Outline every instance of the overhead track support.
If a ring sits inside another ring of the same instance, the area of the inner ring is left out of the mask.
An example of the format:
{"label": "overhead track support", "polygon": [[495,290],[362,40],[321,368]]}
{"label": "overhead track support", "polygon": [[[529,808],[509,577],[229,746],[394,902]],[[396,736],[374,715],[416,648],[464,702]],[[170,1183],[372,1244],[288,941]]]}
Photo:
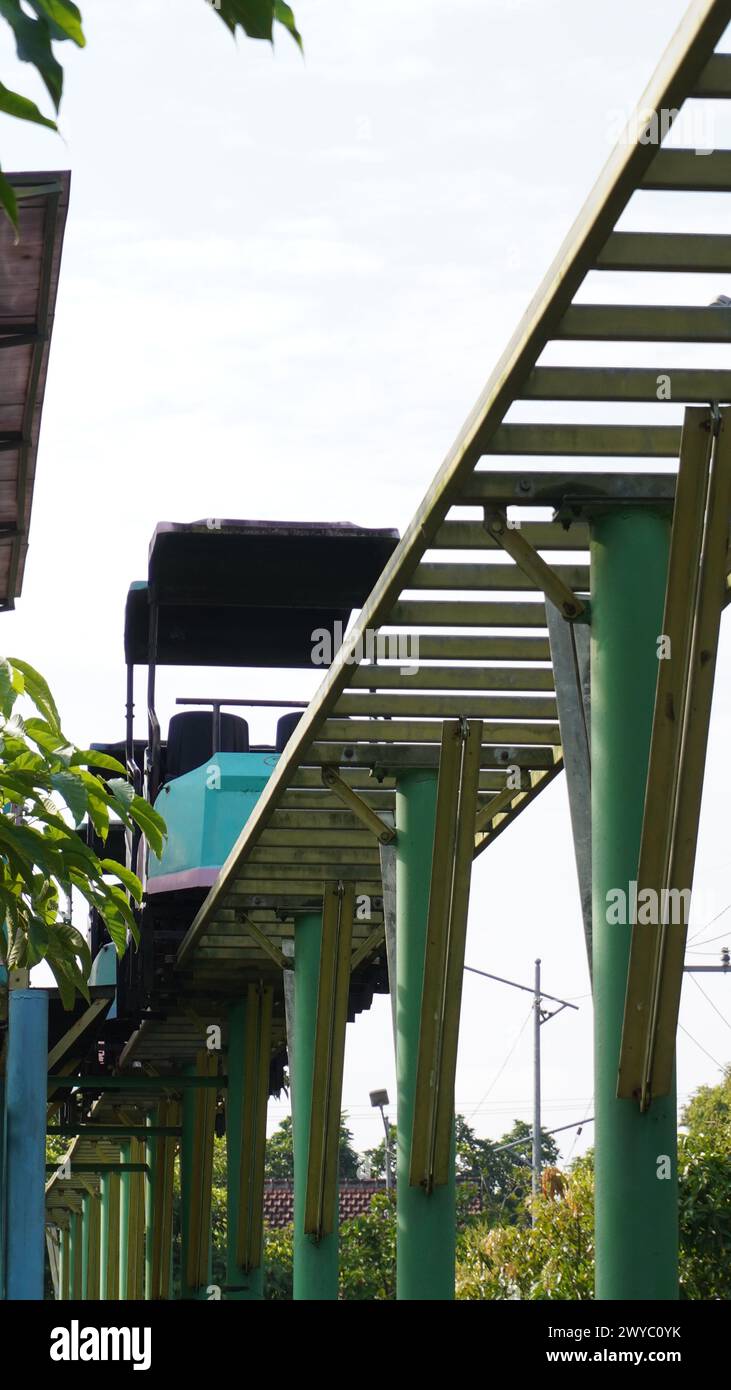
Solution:
{"label": "overhead track support", "polygon": [[339,1154],[340,1116],[346,1028],[351,966],[351,947],[355,886],[352,881],[326,884],[324,893],[313,1073],[304,1222],[304,1233],[318,1239],[333,1232],[335,1220]]}
{"label": "overhead track support", "polygon": [[454,1123],[454,1094],[463,970],[482,736],[482,722],[461,720],[444,724],[437,787],[436,816],[429,902],[409,1178],[410,1185],[423,1187],[427,1192],[448,1182]]}
{"label": "overhead track support", "polygon": [[731,487],[731,411],[687,409],[683,430],[662,634],[658,638],[658,675],[636,889],[639,920],[633,924],[617,1089],[619,1098],[635,1097],[644,1111],[654,1097],[668,1094],[672,1086],[678,1014],[720,623],[725,593]]}

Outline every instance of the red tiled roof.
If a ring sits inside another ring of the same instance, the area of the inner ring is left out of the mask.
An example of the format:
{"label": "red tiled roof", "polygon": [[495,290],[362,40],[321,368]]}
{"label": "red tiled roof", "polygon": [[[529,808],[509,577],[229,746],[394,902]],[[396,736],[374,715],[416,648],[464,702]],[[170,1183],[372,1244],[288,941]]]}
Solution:
{"label": "red tiled roof", "polygon": [[[270,1180],[265,1183],[264,1194],[264,1220],[266,1225],[273,1228],[283,1228],[293,1223],[293,1186],[290,1180]],[[341,1223],[361,1215],[368,1211],[372,1198],[376,1193],[385,1191],[384,1181],[370,1180],[343,1182],[339,1188],[339,1218]],[[469,1208],[471,1212],[479,1212],[480,1208],[479,1194],[476,1190],[470,1201]]]}
{"label": "red tiled roof", "polygon": [[[265,1183],[264,1196],[264,1220],[267,1225],[274,1228],[285,1227],[293,1222],[293,1184],[286,1180],[270,1180]],[[368,1210],[372,1197],[377,1193],[386,1190],[383,1181],[369,1180],[341,1183],[339,1190],[339,1213],[341,1222],[357,1217]]]}

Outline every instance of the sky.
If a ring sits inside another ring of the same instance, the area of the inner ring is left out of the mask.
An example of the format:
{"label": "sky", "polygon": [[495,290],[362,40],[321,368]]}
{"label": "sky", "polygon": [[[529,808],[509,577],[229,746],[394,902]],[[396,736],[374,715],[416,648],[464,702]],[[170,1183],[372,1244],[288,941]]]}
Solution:
{"label": "sky", "polygon": [[[18,611],[2,617],[5,650],[40,667],[54,688],[68,734],[81,744],[122,737],[124,716],[123,607],[128,584],[146,573],[147,546],[156,522],[209,516],[347,521],[404,529],[610,152],[620,114],[629,114],[686,7],[683,0],[615,0],[610,10],[567,0],[299,0],[294,8],[305,43],[304,59],[283,29],[274,47],[231,37],[203,0],[82,0],[87,50],[62,49],[66,78],[60,138],[0,116],[0,157],[4,170],[72,169],[71,197],[40,445],[29,557]],[[473,879],[467,963],[527,985],[540,955],[545,990],[575,1003],[542,1029],[543,1124],[550,1129],[592,1116],[591,1004],[564,780],[560,777],[477,862]],[[518,990],[469,974],[465,978],[456,1104],[480,1135],[495,1137],[532,1113],[530,998]],[[724,774],[731,730],[731,648],[727,622],[719,661],[696,875],[693,962],[712,965],[731,932],[731,915],[708,925],[731,901]],[[678,1050],[678,1096],[717,1081],[730,1054],[729,977],[706,975],[685,979]],[[389,1001],[379,997],[348,1031],[343,1101],[358,1149],[378,1143],[383,1131],[367,1093],[385,1085],[396,1110]],[[317,688],[317,673],[163,672],[159,676],[159,712],[167,719],[176,696],[202,692],[305,699]],[[658,276],[648,290],[656,300],[707,303],[730,285]],[[0,33],[3,80],[48,106],[44,92]],[[711,194],[704,205],[708,230],[729,231],[725,199]],[[558,1135],[564,1159],[584,1151],[593,1133]],[[576,344],[550,346],[545,361],[578,360]],[[254,738],[271,739],[270,715],[251,718]],[[594,298],[622,291],[595,276]],[[270,1105],[270,1127],[287,1111],[285,1100]],[[731,349],[713,349],[713,361],[725,367]],[[662,225],[648,204],[643,226]]]}

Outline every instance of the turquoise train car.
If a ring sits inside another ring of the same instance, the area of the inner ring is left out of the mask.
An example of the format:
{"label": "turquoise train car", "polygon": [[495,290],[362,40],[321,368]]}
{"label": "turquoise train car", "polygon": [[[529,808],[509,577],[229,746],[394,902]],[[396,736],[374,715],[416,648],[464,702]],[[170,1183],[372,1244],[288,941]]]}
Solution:
{"label": "turquoise train car", "polygon": [[[124,1031],[137,1016],[165,1008],[173,1001],[176,985],[172,964],[177,947],[236,841],[301,716],[303,702],[281,698],[266,700],[214,693],[204,697],[180,695],[164,737],[156,709],[156,674],[159,666],[272,669],[282,686],[284,672],[318,665],[324,676],[322,633],[333,633],[333,651],[354,610],[362,605],[399,540],[396,530],[364,528],[348,523],[300,523],[223,520],[214,518],[191,523],[159,523],[151,539],[147,579],[130,585],[125,611],[125,653],[127,672],[126,736],[123,742],[94,744],[124,761],[134,788],[162,813],[168,832],[162,858],[153,857],[140,837],[125,842],[119,827],[107,852],[126,860],[142,877],[145,892],[139,917],[140,943],[118,963],[100,920],[91,915],[95,982],[107,985],[116,977],[116,997],[109,1019]],[[244,710],[263,705],[272,712],[272,743],[253,746]],[[135,737],[136,672],[145,669],[147,738]]]}

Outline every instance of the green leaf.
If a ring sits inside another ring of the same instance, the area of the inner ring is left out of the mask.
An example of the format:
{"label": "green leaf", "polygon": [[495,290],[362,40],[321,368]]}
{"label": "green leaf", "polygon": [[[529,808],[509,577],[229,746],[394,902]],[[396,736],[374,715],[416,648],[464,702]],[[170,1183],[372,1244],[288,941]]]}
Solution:
{"label": "green leaf", "polygon": [[130,808],[135,798],[134,788],[126,779],[117,778],[110,779],[107,785],[109,791],[115,799],[119,801],[126,809]]}
{"label": "green leaf", "polygon": [[135,796],[130,807],[130,814],[136,822],[144,835],[150,848],[158,859],[161,857],[165,839],[167,838],[167,828],[164,820],[142,797]]}
{"label": "green leaf", "polygon": [[7,88],[0,82],[0,111],[14,117],[32,122],[54,130],[58,129],[56,122],[44,116],[33,101]]}
{"label": "green leaf", "polygon": [[66,742],[65,737],[61,731],[52,727],[45,719],[32,717],[25,720],[25,733],[28,738],[46,753],[54,753],[65,746]]}
{"label": "green leaf", "polygon": [[301,35],[297,29],[294,14],[290,6],[283,0],[275,0],[274,7],[274,20],[286,28],[297,44],[301,51],[303,50],[303,43]]}
{"label": "green leaf", "polygon": [[51,774],[50,781],[52,788],[61,795],[73,817],[77,828],[82,822],[87,811],[88,802],[86,789],[80,778],[68,771]]}
{"label": "green leaf", "polygon": [[0,710],[5,717],[10,718],[17,694],[13,680],[13,669],[7,659],[0,659]]}
{"label": "green leaf", "polygon": [[17,200],[15,192],[12,186],[6,177],[0,171],[0,205],[4,211],[15,230],[16,234],[15,240],[17,245],[19,224],[18,213]]}
{"label": "green leaf", "polygon": [[216,12],[234,35],[239,24],[248,36],[255,39],[272,41],[274,0],[221,0],[220,5],[215,6]]}
{"label": "green leaf", "polygon": [[98,837],[105,843],[107,838],[109,827],[109,815],[106,803],[101,797],[96,796],[93,792],[88,792],[88,813],[94,829]]}
{"label": "green leaf", "polygon": [[133,872],[112,859],[103,859],[102,868],[106,874],[114,875],[125,885],[135,900],[139,903],[142,897],[142,886],[139,879]]}
{"label": "green leaf", "polygon": [[52,52],[50,26],[45,18],[33,18],[23,11],[18,0],[0,0],[0,15],[6,19],[15,34],[17,56],[22,62],[27,62],[36,68],[54,103],[54,107],[58,112],[63,88],[63,70]]}
{"label": "green leaf", "polygon": [[126,769],[120,761],[110,755],[92,750],[75,750],[70,760],[70,767],[82,765],[89,767],[96,767],[116,772],[126,779]]}
{"label": "green leaf", "polygon": [[81,25],[81,14],[77,6],[69,0],[28,0],[29,5],[40,16],[45,16],[49,23],[52,39],[60,41],[67,39],[71,40],[80,47],[84,47],[86,42]]}
{"label": "green leaf", "polygon": [[[9,657],[10,664],[22,673],[25,685],[25,691],[33,701],[41,714],[54,731],[60,733],[60,717],[53,697],[45,679],[30,664],[13,657]],[[0,14],[5,1],[0,0]]]}

